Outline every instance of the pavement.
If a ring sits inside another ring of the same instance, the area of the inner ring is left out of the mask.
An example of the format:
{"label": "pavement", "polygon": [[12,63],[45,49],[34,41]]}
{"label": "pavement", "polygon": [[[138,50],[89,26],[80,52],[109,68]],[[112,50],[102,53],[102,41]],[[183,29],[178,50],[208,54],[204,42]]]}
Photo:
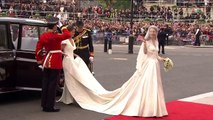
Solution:
{"label": "pavement", "polygon": [[181,99],[178,101],[184,101],[189,102],[200,103],[209,105],[213,105],[213,92],[208,92],[210,93],[206,93],[193,96]]}
{"label": "pavement", "polygon": [[[194,48],[194,46],[165,46],[166,54],[161,56],[168,57],[172,59],[175,65],[175,67],[169,72],[161,72],[166,102],[174,101],[178,100],[191,102],[207,104],[213,106],[213,86],[212,76],[213,78],[212,70],[213,66],[212,62],[213,56],[213,49],[210,47],[206,48],[202,46]],[[62,103],[57,103],[56,106],[62,109],[59,113],[45,113],[41,111],[40,104],[40,92],[31,91],[25,91],[14,94],[8,94],[0,95],[0,120],[69,120],[104,120],[102,119],[111,117],[112,116],[104,114],[82,109],[76,104],[66,105]],[[130,78],[135,71],[135,62],[140,45],[134,45],[134,54],[128,54],[128,45],[112,45],[112,54],[104,53],[104,48],[103,44],[94,44],[95,51],[94,68],[96,78],[105,89],[110,90],[114,90],[122,85]],[[161,71],[163,69],[161,63]]]}
{"label": "pavement", "polygon": [[[178,100],[180,101],[184,101],[189,102],[200,103],[204,104],[213,105],[213,92],[207,92],[209,93],[205,93],[189,97],[181,99]],[[184,47],[199,48],[213,48],[213,45],[205,45],[197,46],[189,45],[185,45]]]}
{"label": "pavement", "polygon": [[[180,99],[177,100],[179,101],[184,101],[189,102],[200,103],[204,104],[213,105],[213,91],[211,92],[205,93],[192,96]],[[166,49],[170,49],[170,50],[174,49],[174,50],[178,48],[199,48],[197,49],[202,48],[213,48],[213,45],[205,45],[201,44],[201,46],[188,45],[180,46],[166,46]],[[135,45],[134,47],[138,49],[140,46],[141,45]],[[113,45],[113,47],[121,47],[121,45]]]}
{"label": "pavement", "polygon": [[198,48],[213,48],[213,45],[202,45],[202,44],[199,46],[189,45],[185,45],[185,47],[189,47]]}
{"label": "pavement", "polygon": [[[205,93],[192,96],[185,98],[180,99],[177,101],[183,101],[196,103],[200,103],[204,104],[213,105],[213,91],[211,92]],[[180,46],[166,46],[167,49],[176,49],[178,47],[198,48],[213,48],[213,45],[205,45],[201,44],[201,46],[188,45]],[[137,47],[141,47],[139,46],[134,46]]]}
{"label": "pavement", "polygon": [[[205,93],[189,97],[181,99],[178,100],[180,101],[184,101],[189,102],[200,103],[204,104],[213,105],[213,92],[207,92],[209,93]],[[200,48],[213,48],[213,45],[203,45],[199,46],[187,45],[183,46],[185,47]]]}

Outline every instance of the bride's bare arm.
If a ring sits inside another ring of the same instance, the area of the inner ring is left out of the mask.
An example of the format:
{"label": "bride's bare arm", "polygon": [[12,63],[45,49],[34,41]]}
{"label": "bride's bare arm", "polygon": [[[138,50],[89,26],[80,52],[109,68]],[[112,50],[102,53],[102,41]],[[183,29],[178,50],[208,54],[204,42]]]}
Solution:
{"label": "bride's bare arm", "polygon": [[142,44],[144,44],[144,51],[143,49],[145,55],[146,53],[147,55],[147,43],[145,39]]}
{"label": "bride's bare arm", "polygon": [[62,51],[63,51],[66,45],[67,44],[62,44],[61,47]]}
{"label": "bride's bare arm", "polygon": [[162,57],[158,55],[158,60],[161,61],[165,61],[166,58]]}

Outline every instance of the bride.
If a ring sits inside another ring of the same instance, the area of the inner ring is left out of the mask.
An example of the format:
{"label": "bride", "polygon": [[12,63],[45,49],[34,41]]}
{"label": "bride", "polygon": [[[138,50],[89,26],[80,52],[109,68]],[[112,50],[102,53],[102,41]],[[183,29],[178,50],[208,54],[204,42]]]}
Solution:
{"label": "bride", "polygon": [[68,104],[73,103],[74,99],[82,108],[102,113],[113,115],[118,115],[120,114],[128,116],[153,117],[160,117],[168,115],[167,110],[165,104],[164,94],[161,79],[160,68],[159,61],[163,61],[166,59],[158,56],[158,43],[157,36],[158,28],[155,26],[150,26],[138,54],[135,73],[119,88],[113,91],[109,91],[103,88],[101,84],[96,80],[87,67],[83,60],[79,56],[74,59],[73,55],[73,51],[76,47],[72,39],[63,41],[65,56],[63,60],[63,66],[65,78],[65,84],[63,93],[59,101]]}

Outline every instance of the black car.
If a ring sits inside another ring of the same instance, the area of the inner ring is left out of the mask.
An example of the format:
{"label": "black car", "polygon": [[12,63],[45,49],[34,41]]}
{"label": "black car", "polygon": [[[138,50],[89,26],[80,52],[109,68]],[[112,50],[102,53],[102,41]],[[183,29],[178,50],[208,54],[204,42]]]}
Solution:
{"label": "black car", "polygon": [[20,90],[41,90],[42,71],[38,66],[36,62],[35,55],[35,48],[40,35],[47,30],[46,29],[47,24],[45,21],[39,20],[22,18],[0,17],[0,93],[4,93],[9,92]]}

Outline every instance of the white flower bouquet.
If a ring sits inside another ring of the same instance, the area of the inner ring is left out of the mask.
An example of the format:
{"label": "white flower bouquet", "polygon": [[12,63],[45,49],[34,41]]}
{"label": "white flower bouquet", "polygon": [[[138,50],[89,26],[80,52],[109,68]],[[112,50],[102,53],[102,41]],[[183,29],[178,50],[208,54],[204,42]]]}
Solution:
{"label": "white flower bouquet", "polygon": [[174,65],[173,61],[169,58],[166,58],[164,62],[164,70],[167,72],[172,69]]}

